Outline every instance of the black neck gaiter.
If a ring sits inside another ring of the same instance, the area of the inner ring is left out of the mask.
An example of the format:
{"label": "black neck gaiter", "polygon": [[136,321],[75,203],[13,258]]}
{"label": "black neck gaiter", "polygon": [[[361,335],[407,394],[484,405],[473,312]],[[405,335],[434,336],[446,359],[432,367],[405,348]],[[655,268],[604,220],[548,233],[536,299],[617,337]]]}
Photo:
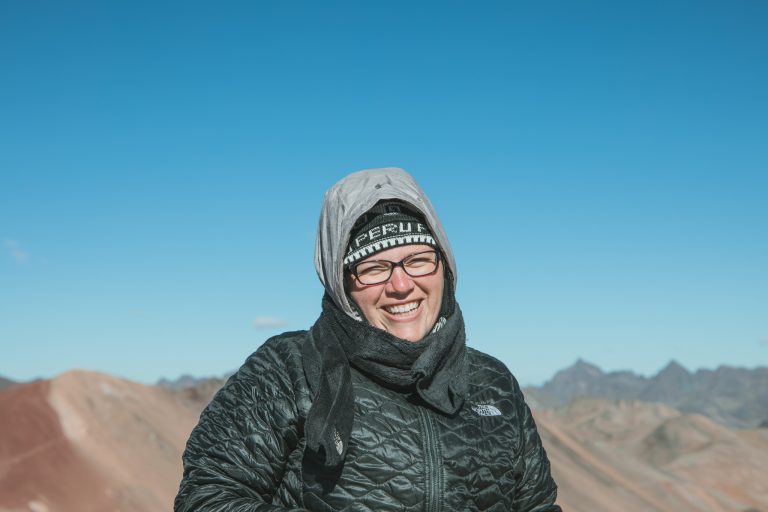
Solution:
{"label": "black neck gaiter", "polygon": [[383,386],[405,392],[415,391],[424,402],[442,414],[452,415],[459,411],[463,404],[467,386],[465,359],[466,350],[464,324],[460,309],[455,302],[450,280],[446,279],[440,323],[441,327],[417,342],[400,339],[363,321],[352,319],[339,308],[327,294],[323,298],[321,315],[311,329],[302,350],[305,373],[312,395],[312,403],[305,425],[306,448],[318,454],[326,467],[337,467],[345,458],[351,435],[354,416],[354,393],[351,376],[351,366]]}

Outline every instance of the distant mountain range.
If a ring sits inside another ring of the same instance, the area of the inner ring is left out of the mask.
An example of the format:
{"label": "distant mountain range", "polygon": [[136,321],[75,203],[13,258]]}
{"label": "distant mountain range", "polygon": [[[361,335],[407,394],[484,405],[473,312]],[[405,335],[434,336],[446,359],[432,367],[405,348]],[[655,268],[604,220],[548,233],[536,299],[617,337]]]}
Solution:
{"label": "distant mountain range", "polygon": [[525,389],[526,398],[532,406],[545,407],[557,407],[566,405],[577,399],[586,398],[637,400],[663,403],[683,412],[702,414],[727,425],[742,428],[768,426],[768,367],[749,369],[721,366],[714,370],[698,370],[692,373],[673,360],[656,375],[650,378],[638,375],[629,371],[605,372],[595,365],[579,359],[575,364],[556,373],[553,378],[540,387],[529,387]]}
{"label": "distant mountain range", "polygon": [[212,382],[214,383],[218,382],[221,386],[234,372],[229,372],[219,377],[195,377],[188,374],[184,374],[173,380],[162,378],[157,382],[157,385],[170,390],[177,391],[198,387],[201,385],[205,386]]}
{"label": "distant mountain range", "polygon": [[[714,370],[702,369],[691,372],[673,360],[657,374],[649,378],[627,371],[604,372],[597,366],[579,358],[573,365],[558,372],[542,386],[524,388],[526,399],[532,408],[551,408],[565,406],[578,399],[589,398],[619,400],[635,400],[663,403],[685,413],[699,413],[731,427],[743,428],[768,427],[768,366],[751,369],[721,366]],[[158,387],[168,390],[193,408],[202,408],[213,396],[232,373],[217,377],[194,377],[186,374],[174,380],[162,379],[157,383]],[[20,383],[0,376],[0,390]]]}

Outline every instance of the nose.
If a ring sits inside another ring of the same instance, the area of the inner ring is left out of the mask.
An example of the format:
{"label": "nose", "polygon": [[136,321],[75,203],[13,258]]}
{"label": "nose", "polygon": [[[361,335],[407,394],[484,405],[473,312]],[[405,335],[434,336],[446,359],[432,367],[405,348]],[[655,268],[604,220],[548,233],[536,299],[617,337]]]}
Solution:
{"label": "nose", "polygon": [[387,284],[391,286],[392,290],[398,293],[405,293],[410,291],[413,287],[413,279],[400,267],[395,267]]}

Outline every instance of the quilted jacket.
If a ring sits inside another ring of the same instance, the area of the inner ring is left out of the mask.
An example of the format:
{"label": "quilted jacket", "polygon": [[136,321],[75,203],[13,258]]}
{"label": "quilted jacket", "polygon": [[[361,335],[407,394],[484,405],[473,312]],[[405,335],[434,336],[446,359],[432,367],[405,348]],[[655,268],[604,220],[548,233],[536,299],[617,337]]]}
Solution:
{"label": "quilted jacket", "polygon": [[339,474],[330,475],[311,464],[303,464],[302,426],[310,405],[310,397],[303,371],[300,346],[307,333],[301,330],[272,338],[253,354],[220,391],[202,415],[189,440],[184,457],[185,474],[175,504],[176,512],[309,510],[314,511],[524,511],[556,512],[556,487],[550,475],[548,460],[517,382],[501,362],[476,350],[468,349],[469,391],[465,406],[456,416],[450,418],[421,405],[415,397],[386,389],[353,369],[355,396],[355,421],[347,458]]}

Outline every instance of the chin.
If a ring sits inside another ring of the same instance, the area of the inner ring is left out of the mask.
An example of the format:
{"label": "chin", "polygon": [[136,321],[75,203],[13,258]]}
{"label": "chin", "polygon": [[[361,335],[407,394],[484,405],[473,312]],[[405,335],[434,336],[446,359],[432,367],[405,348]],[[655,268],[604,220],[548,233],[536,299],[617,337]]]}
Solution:
{"label": "chin", "polygon": [[425,337],[429,330],[422,328],[413,328],[411,329],[385,329],[391,334],[399,338],[401,338],[411,342],[416,342],[420,341]]}

